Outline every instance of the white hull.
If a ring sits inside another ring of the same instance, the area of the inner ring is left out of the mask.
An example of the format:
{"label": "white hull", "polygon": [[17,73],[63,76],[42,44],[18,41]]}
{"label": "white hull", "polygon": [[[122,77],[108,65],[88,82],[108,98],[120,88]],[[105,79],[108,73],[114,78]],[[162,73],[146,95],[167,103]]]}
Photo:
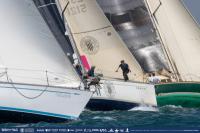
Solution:
{"label": "white hull", "polygon": [[1,91],[0,96],[1,97],[0,104],[0,111],[3,111],[27,113],[31,115],[36,115],[45,116],[66,120],[77,119],[82,111],[89,100],[92,94],[91,92],[83,91],[76,89],[72,89],[61,87],[49,86],[49,87],[38,85],[23,84],[9,83],[0,82],[0,87]]}
{"label": "white hull", "polygon": [[[91,86],[91,90],[95,92],[94,93],[90,101],[93,100],[99,101],[98,103],[102,102],[100,101],[106,102],[111,101],[113,102],[109,102],[113,105],[106,105],[108,106],[112,106],[118,102],[120,102],[119,105],[124,103],[126,104],[127,102],[129,107],[125,107],[125,109],[119,107],[120,110],[125,110],[131,107],[142,105],[157,106],[155,91],[154,85],[136,82],[125,82],[121,80],[114,80],[104,79],[106,80],[101,80],[100,87],[96,87],[96,90],[95,88]],[[86,107],[90,108],[89,106]],[[94,103],[98,104],[95,102],[94,102]],[[104,110],[103,107],[102,110]]]}

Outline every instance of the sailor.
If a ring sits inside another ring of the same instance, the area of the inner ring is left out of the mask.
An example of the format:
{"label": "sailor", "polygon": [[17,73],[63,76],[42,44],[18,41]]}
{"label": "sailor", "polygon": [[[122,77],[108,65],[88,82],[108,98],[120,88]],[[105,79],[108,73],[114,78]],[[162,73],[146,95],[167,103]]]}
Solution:
{"label": "sailor", "polygon": [[151,73],[148,74],[147,82],[151,84],[153,84],[153,78]]}
{"label": "sailor", "polygon": [[92,66],[91,68],[87,73],[89,80],[88,88],[90,88],[91,84],[92,85],[96,86],[99,85],[100,79],[97,75],[96,77],[94,73],[95,69],[95,66]]}
{"label": "sailor", "polygon": [[158,84],[162,81],[161,80],[157,75],[156,77],[154,72],[152,75],[153,75],[152,80],[153,84]]}
{"label": "sailor", "polygon": [[83,73],[82,72],[82,68],[79,62],[77,55],[74,53],[72,57],[73,57],[73,64],[76,70],[80,77],[82,77]]}
{"label": "sailor", "polygon": [[89,77],[94,77],[95,75],[94,76],[95,66],[92,66],[91,68],[87,73]]}
{"label": "sailor", "polygon": [[76,64],[75,66],[76,70],[80,77],[82,77],[83,73],[82,75],[82,69],[80,64]]}
{"label": "sailor", "polygon": [[118,70],[120,67],[123,73],[123,76],[125,81],[129,80],[128,73],[132,71],[130,70],[128,64],[124,62],[126,61],[122,60],[121,59],[121,63],[117,69],[116,72],[118,72]]}

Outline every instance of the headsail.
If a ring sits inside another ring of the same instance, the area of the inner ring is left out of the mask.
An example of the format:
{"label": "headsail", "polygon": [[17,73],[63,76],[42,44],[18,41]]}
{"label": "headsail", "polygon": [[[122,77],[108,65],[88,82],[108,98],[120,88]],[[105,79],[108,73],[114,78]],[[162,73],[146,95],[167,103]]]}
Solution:
{"label": "headsail", "polygon": [[36,6],[38,7],[39,11],[48,25],[53,34],[59,43],[65,53],[69,58],[71,62],[73,62],[73,58],[72,56],[74,52],[69,39],[65,34],[65,27],[62,19],[61,19],[59,11],[54,0],[33,0]]}
{"label": "headsail", "polygon": [[[98,72],[103,74],[105,77],[118,78],[122,77],[121,73],[116,73],[115,70],[119,65],[121,60],[125,60],[129,65],[129,66],[132,71],[129,76],[131,80],[139,81],[143,81],[143,72],[141,68],[124,43],[120,38],[110,23],[107,19],[95,0],[69,0],[70,3],[66,9],[64,15],[70,28],[77,46],[77,47],[84,62],[83,63],[91,65],[95,65]],[[68,1],[64,0],[59,0],[59,4],[63,12]]]}
{"label": "headsail", "polygon": [[168,69],[168,65],[162,50],[160,40],[159,41],[157,34],[156,36],[156,31],[152,24],[148,11],[144,2],[144,0],[97,0],[98,3],[104,12],[108,19],[112,24],[131,52],[137,60],[145,72],[152,72],[159,71],[163,69],[169,70]]}
{"label": "headsail", "polygon": [[0,5],[0,23],[1,21],[0,30],[0,56],[1,62],[4,68],[0,67],[0,72],[7,71],[8,79],[1,77],[1,81],[4,80],[4,81],[8,80],[14,82],[46,85],[48,81],[50,85],[67,85],[72,87],[76,87],[80,84],[80,80],[68,59],[64,53],[39,12],[37,8],[31,0],[26,1],[22,0],[4,0]]}
{"label": "headsail", "polygon": [[180,80],[187,81],[200,81],[200,60],[199,62],[200,56],[200,30],[197,24],[184,6],[181,0],[146,0],[146,2],[150,10],[160,34],[165,48],[170,58],[171,56],[171,64],[178,76],[179,76]]}

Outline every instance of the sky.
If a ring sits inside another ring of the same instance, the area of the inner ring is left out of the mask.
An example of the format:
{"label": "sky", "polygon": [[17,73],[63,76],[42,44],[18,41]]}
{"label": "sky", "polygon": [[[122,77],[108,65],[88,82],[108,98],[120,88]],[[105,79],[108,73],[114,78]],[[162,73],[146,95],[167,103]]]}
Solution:
{"label": "sky", "polygon": [[200,24],[200,0],[183,0],[186,6],[189,10],[198,23]]}

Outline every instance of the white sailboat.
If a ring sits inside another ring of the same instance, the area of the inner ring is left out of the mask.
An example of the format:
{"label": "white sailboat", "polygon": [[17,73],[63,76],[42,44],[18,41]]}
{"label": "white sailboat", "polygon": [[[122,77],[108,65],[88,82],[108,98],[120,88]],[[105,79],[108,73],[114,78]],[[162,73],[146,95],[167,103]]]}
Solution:
{"label": "white sailboat", "polygon": [[29,122],[46,121],[50,122],[65,121],[75,119],[77,119],[92,95],[91,92],[79,90],[81,82],[72,66],[45,22],[39,12],[33,1],[29,0],[2,0],[0,6],[0,37],[0,87],[1,91],[0,96],[1,97],[0,104],[0,113],[1,121],[6,122],[6,121],[17,122]]}
{"label": "white sailboat", "polygon": [[[129,51],[124,43],[117,34],[113,27],[107,19],[95,0],[83,0],[79,1],[69,0],[69,5],[67,0],[58,0],[57,4],[66,20],[66,25],[70,27],[70,32],[72,33],[73,39],[75,43],[81,57],[82,63],[87,71],[92,65],[96,66],[96,72],[104,75],[100,82],[100,86],[95,88],[96,90],[87,107],[93,110],[111,110],[116,109],[127,110],[132,108],[141,104],[145,104],[153,106],[157,105],[155,97],[155,93],[154,86],[149,84],[144,84],[144,74],[142,70],[135,59]],[[129,64],[129,68],[133,71],[129,74],[130,82],[125,82],[119,79],[123,76],[121,73],[116,73],[115,71],[119,65],[121,60],[125,60],[125,62]]]}
{"label": "white sailboat", "polygon": [[164,49],[168,58],[171,69],[173,73],[173,82],[165,84],[157,85],[156,88],[156,93],[159,94],[158,99],[158,104],[163,105],[169,104],[178,105],[189,107],[200,107],[200,99],[199,101],[200,95],[200,63],[199,58],[200,60],[200,31],[199,27],[191,15],[188,11],[184,6],[181,0],[145,0],[146,4],[149,9],[153,21],[157,29],[163,43]]}

